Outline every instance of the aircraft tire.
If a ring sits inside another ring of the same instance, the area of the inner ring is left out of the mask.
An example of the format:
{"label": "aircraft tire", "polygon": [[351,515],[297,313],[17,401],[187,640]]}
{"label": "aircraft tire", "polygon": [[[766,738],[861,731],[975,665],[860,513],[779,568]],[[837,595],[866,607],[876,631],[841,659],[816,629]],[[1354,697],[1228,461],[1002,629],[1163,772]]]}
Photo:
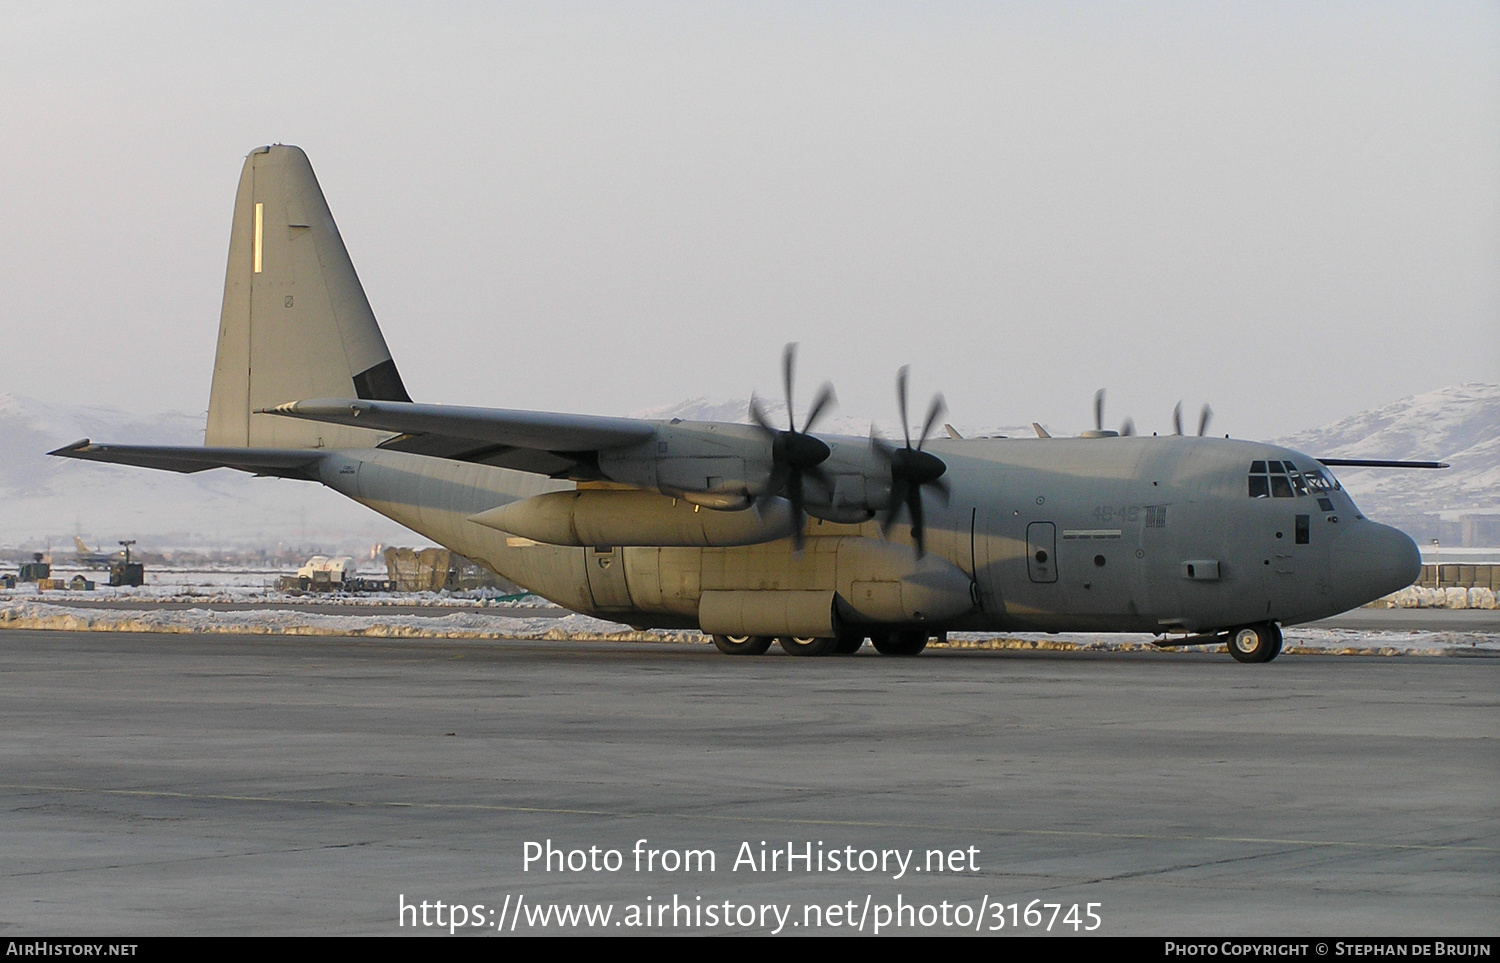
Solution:
{"label": "aircraft tire", "polygon": [[835,655],[851,655],[857,653],[863,645],[865,640],[864,634],[858,630],[844,630],[837,635],[834,651]]}
{"label": "aircraft tire", "polygon": [[834,653],[837,647],[838,640],[833,637],[778,637],[777,642],[786,653],[793,656],[814,657],[826,656]]}
{"label": "aircraft tire", "polygon": [[1229,652],[1235,660],[1244,663],[1262,663],[1271,661],[1280,651],[1280,631],[1275,622],[1266,622],[1242,627],[1229,634],[1228,645]]}
{"label": "aircraft tire", "polygon": [[723,653],[727,655],[761,655],[768,651],[772,641],[771,637],[761,636],[735,636],[716,634],[712,636],[715,646]]}
{"label": "aircraft tire", "polygon": [[889,630],[872,634],[872,642],[877,651],[883,655],[902,656],[914,656],[920,654],[925,648],[928,642],[928,634],[923,630]]}

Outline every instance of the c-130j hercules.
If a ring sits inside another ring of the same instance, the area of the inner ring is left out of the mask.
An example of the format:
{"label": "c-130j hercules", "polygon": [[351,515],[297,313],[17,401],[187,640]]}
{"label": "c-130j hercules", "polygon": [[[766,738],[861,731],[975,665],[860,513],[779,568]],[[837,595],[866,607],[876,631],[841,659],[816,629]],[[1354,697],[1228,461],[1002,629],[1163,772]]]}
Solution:
{"label": "c-130j hercules", "polygon": [[[754,402],[751,424],[645,420],[413,403],[408,396],[306,156],[296,146],[259,147],[247,157],[238,186],[205,441],[201,448],[74,443],[55,455],[186,472],[218,467],[320,482],[569,609],[639,626],[703,629],[726,654],[761,654],[775,637],[789,654],[852,654],[868,637],[882,654],[915,655],[936,635],[956,630],[1154,633],[1164,645],[1226,643],[1241,662],[1267,662],[1281,651],[1280,625],[1328,617],[1412,584],[1420,569],[1418,550],[1406,534],[1366,519],[1325,466],[1336,462],[1257,442],[1178,435],[1146,438],[1096,430],[1078,438],[994,439],[927,438],[942,411],[936,398],[916,443],[816,434],[812,429],[832,397],[826,385],[799,426],[791,415],[792,353],[784,358],[789,424],[773,425]],[[897,384],[903,425],[907,425],[904,371]]]}

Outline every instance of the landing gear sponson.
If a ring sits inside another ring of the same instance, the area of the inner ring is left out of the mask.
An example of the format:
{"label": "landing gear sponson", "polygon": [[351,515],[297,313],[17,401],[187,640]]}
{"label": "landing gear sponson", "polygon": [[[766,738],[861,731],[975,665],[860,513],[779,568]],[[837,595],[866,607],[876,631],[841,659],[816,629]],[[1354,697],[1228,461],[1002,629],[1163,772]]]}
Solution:
{"label": "landing gear sponson", "polygon": [[[717,634],[712,636],[715,646],[722,652],[729,655],[760,655],[766,653],[774,640],[789,655],[807,657],[856,654],[863,645],[866,637],[862,629],[844,629],[835,637],[779,637],[774,639],[769,636],[740,636]],[[921,629],[877,629],[869,636],[876,650],[883,655],[914,656],[923,651],[929,640],[927,632]]]}

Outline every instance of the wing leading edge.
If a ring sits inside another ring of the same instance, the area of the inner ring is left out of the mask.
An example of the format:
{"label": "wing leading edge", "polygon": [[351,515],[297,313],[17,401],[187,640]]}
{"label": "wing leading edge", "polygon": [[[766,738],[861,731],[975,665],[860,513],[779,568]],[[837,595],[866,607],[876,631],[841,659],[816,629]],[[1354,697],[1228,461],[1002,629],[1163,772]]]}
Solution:
{"label": "wing leading edge", "polygon": [[256,412],[319,422],[368,428],[399,433],[380,444],[379,448],[484,464],[579,480],[600,478],[597,452],[640,444],[656,435],[655,426],[650,422],[628,418],[356,399],[317,399],[289,403]]}
{"label": "wing leading edge", "polygon": [[92,444],[88,438],[47,453],[56,456],[187,473],[225,467],[265,476],[316,480],[316,467],[327,451],[317,449],[244,448],[209,446],[147,446]]}

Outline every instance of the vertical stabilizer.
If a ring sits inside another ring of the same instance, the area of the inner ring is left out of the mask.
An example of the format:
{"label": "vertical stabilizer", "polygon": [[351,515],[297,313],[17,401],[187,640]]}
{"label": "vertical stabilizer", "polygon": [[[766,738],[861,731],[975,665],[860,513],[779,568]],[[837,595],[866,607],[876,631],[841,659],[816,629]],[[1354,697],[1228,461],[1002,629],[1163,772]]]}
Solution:
{"label": "vertical stabilizer", "polygon": [[367,448],[389,433],[254,414],[255,410],[302,399],[327,398],[410,401],[306,155],[298,147],[277,145],[255,149],[246,159],[237,191],[205,442],[208,446]]}

